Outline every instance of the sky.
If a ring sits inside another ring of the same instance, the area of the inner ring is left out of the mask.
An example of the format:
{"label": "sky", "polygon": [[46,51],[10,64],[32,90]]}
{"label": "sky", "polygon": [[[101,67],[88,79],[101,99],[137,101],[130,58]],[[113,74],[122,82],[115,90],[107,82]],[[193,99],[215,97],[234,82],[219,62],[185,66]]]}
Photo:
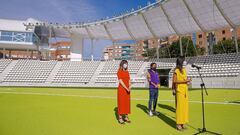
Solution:
{"label": "sky", "polygon": [[[115,15],[132,9],[132,8],[137,9],[138,6],[145,7],[149,1],[152,3],[156,0],[1,0],[0,9],[0,19],[8,19],[25,20],[28,18],[33,18],[42,21],[61,23],[78,22],[84,22],[97,20],[103,18],[110,17]],[[99,40],[95,42],[94,56],[99,58],[102,57],[103,48],[112,44],[112,42],[107,40]],[[84,57],[90,57],[90,42],[85,40],[84,53]]]}

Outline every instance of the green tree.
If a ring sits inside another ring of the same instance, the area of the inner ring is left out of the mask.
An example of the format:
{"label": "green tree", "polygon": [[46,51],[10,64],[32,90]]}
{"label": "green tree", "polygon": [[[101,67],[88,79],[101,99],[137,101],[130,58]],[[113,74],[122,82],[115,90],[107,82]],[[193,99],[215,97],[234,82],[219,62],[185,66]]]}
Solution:
{"label": "green tree", "polygon": [[[201,48],[194,45],[192,40],[188,38],[184,37],[182,39],[183,51],[183,55],[187,57],[190,57],[199,55],[203,55],[205,52],[205,48]],[[180,56],[180,44],[179,40],[174,42],[170,45],[163,46],[159,48],[159,54],[160,58],[163,58],[176,57]],[[156,58],[156,49],[154,48],[150,49],[147,49],[145,53],[142,55],[145,57],[152,58]]]}
{"label": "green tree", "polygon": [[149,58],[156,58],[156,49],[152,48],[153,49],[146,49],[145,53],[142,55],[143,57],[151,59]]}
{"label": "green tree", "polygon": [[[183,55],[186,56],[190,57],[191,56],[196,56],[197,54],[197,47],[196,49],[191,39],[184,37],[183,36],[182,41]],[[180,44],[179,40],[174,42],[173,42],[170,47],[170,52],[172,57],[176,57],[180,56]]]}
{"label": "green tree", "polygon": [[[213,53],[216,54],[231,53],[235,53],[236,51],[236,49],[234,41],[235,40],[229,39],[225,40],[223,40],[218,42],[218,43],[213,46]],[[240,49],[240,45],[239,44],[240,44],[240,40],[238,40],[238,45],[238,49]]]}

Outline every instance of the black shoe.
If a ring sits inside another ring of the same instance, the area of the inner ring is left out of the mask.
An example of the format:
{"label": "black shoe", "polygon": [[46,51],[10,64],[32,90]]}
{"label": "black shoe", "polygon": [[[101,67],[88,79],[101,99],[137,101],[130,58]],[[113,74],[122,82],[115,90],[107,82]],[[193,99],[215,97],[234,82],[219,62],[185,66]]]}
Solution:
{"label": "black shoe", "polygon": [[154,111],[153,114],[158,116],[159,114],[160,116],[160,112]]}

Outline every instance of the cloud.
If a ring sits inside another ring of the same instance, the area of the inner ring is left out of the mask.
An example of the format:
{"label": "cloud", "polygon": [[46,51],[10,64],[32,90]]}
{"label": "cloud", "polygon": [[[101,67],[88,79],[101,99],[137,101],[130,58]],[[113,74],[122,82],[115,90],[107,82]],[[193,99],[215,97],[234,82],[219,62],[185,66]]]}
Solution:
{"label": "cloud", "polygon": [[98,12],[97,7],[93,6],[95,5],[89,2],[91,1],[83,0],[71,0],[73,1],[65,0],[48,0],[49,4],[53,7],[54,11],[55,9],[59,15],[63,16],[64,20],[62,21],[67,22],[77,22],[82,21],[93,20],[100,17],[99,10]]}

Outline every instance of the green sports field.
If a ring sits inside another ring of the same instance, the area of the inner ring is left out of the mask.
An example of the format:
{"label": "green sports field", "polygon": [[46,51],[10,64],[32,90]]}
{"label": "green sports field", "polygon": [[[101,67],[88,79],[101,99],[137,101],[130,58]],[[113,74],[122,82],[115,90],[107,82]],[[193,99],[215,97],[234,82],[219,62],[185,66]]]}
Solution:
{"label": "green sports field", "polygon": [[[199,90],[190,90],[190,121],[187,127],[188,129],[182,132],[175,130],[175,115],[174,100],[170,90],[165,89],[161,89],[159,99],[157,110],[162,113],[158,116],[150,117],[147,114],[148,94],[148,90],[132,90],[131,108],[132,112],[130,116],[132,123],[123,125],[118,124],[116,117],[116,89],[97,89],[63,88],[32,88],[10,87],[0,87],[0,135],[138,135],[152,135],[156,134],[163,135],[186,134],[194,134],[198,132],[198,128],[202,128],[201,106],[200,102],[201,96]],[[208,130],[226,135],[236,135],[240,134],[239,121],[240,123],[240,90],[222,89],[209,89],[209,95],[206,99],[206,126]]]}

